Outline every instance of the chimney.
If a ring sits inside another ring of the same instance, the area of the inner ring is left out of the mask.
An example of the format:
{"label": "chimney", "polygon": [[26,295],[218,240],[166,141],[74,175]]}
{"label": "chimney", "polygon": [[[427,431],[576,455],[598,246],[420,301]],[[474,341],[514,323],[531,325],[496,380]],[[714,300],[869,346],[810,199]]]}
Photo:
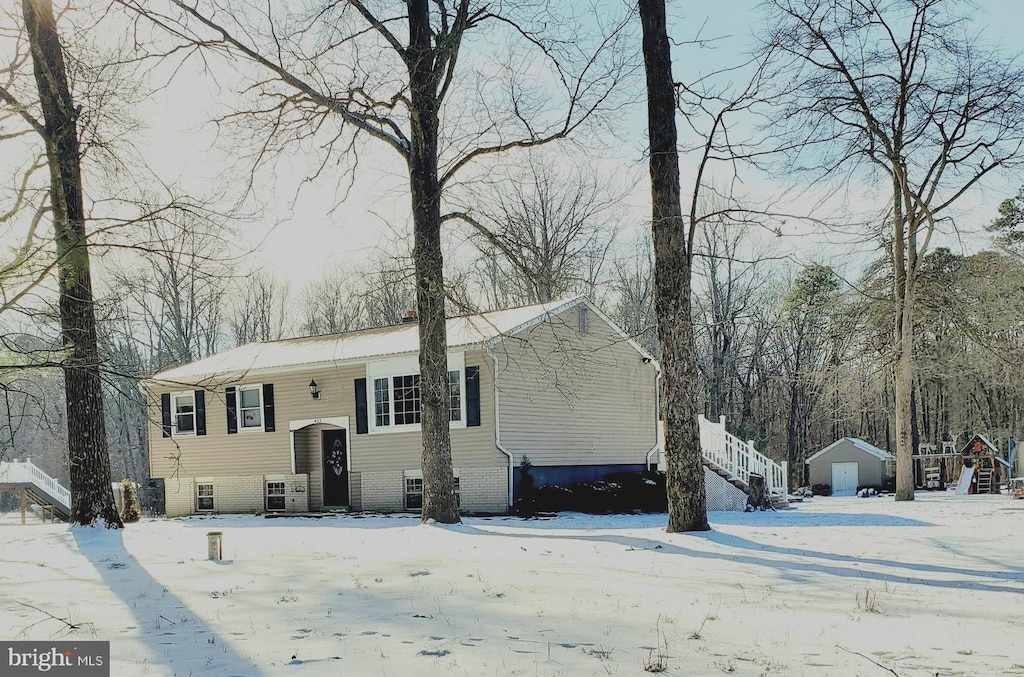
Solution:
{"label": "chimney", "polygon": [[417,310],[408,310],[405,316],[402,320],[403,324],[411,323],[415,323],[418,321]]}

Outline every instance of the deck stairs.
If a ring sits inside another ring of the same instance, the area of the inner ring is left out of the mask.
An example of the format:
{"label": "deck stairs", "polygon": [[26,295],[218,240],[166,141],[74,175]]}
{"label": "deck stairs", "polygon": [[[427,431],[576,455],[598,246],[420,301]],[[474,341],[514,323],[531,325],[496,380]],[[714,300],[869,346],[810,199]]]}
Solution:
{"label": "deck stairs", "polygon": [[773,506],[777,508],[789,506],[788,495],[788,470],[786,462],[778,463],[756,450],[753,441],[744,441],[727,431],[724,416],[716,423],[700,415],[699,420],[700,438],[704,465],[749,495],[750,491],[749,480],[751,474],[758,474],[765,478],[766,488],[771,498]]}
{"label": "deck stairs", "polygon": [[45,514],[49,512],[63,520],[69,519],[71,511],[71,495],[70,491],[27,459],[23,462],[13,461],[0,462],[0,490],[15,490],[24,489],[27,498],[42,508]]}

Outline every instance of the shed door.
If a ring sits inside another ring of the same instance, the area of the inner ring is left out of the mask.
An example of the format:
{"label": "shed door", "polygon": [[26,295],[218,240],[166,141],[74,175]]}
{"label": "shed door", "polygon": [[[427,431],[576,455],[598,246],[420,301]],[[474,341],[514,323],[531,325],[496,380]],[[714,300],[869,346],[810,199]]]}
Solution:
{"label": "shed door", "polygon": [[852,496],[856,494],[858,483],[858,465],[855,461],[850,463],[831,463],[832,491],[832,496]]}

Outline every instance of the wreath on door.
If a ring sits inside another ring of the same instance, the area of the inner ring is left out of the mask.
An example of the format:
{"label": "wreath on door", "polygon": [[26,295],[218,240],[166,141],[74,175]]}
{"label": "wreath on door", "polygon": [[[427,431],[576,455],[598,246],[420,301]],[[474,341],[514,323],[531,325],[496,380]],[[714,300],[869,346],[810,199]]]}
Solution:
{"label": "wreath on door", "polygon": [[328,458],[328,462],[337,476],[340,476],[345,470],[346,463],[345,452],[342,446],[341,440],[335,440],[334,444],[331,450]]}

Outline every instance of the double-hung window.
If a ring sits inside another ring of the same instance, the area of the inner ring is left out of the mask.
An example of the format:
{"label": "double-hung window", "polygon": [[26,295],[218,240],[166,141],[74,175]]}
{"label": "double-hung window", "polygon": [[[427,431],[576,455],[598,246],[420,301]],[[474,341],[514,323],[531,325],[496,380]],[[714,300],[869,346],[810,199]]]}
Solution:
{"label": "double-hung window", "polygon": [[407,475],[405,478],[405,510],[422,510],[423,486],[423,482],[422,477],[411,477]]}
{"label": "double-hung window", "polygon": [[268,481],[266,484],[266,511],[282,511],[286,509],[286,503],[285,482],[281,481]]}
{"label": "double-hung window", "polygon": [[197,494],[196,507],[198,511],[212,511],[214,508],[214,485],[211,483],[201,483],[196,485]]}
{"label": "double-hung window", "polygon": [[195,396],[193,392],[171,394],[171,406],[173,417],[173,431],[175,435],[190,434],[195,434],[196,430]]}
{"label": "double-hung window", "polygon": [[243,430],[248,429],[262,429],[263,425],[262,418],[262,386],[258,385],[242,386],[238,388],[238,398],[239,428]]}
{"label": "double-hung window", "polygon": [[463,370],[452,370],[448,372],[449,382],[449,422],[462,422],[462,378]]}
{"label": "double-hung window", "polygon": [[[404,472],[405,491],[404,506],[406,510],[413,511],[417,511],[422,510],[423,490],[423,483],[421,471],[415,470]],[[459,474],[459,470],[455,469],[453,478],[456,507],[461,509],[461,490]]]}
{"label": "double-hung window", "polygon": [[[371,432],[387,432],[419,429],[421,422],[421,389],[418,360],[414,357],[375,362],[367,365],[367,383],[372,390],[368,394],[368,417]],[[462,427],[466,425],[465,418],[466,396],[464,354],[458,353],[448,356],[448,399],[449,419],[451,427]]]}

